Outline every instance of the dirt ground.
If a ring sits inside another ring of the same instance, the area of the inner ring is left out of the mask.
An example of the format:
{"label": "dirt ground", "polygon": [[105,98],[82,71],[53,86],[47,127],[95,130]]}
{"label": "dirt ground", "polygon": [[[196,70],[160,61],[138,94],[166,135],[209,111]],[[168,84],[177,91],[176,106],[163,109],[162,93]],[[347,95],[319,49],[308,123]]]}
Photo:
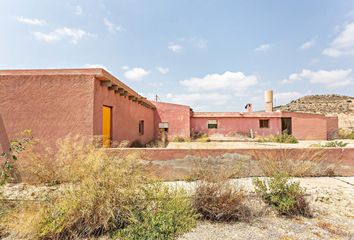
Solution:
{"label": "dirt ground", "polygon": [[[314,178],[294,178],[293,181],[300,181],[302,187],[306,188],[307,197],[314,214],[313,218],[298,217],[290,218],[279,216],[255,196],[251,178],[243,178],[231,180],[235,187],[242,188],[252,196],[253,196],[247,204],[260,214],[255,215],[249,222],[221,223],[214,223],[203,221],[199,221],[196,228],[189,232],[179,237],[178,240],[210,240],[221,239],[225,240],[240,239],[260,240],[269,239],[293,240],[298,239],[354,239],[354,177],[318,177]],[[55,191],[55,187],[38,187],[28,186],[21,184],[6,185],[2,190],[4,198],[16,200],[16,199],[29,200],[36,199],[45,192]],[[178,181],[165,183],[172,187],[183,187],[189,192],[193,192],[195,182]],[[6,240],[15,240],[10,235]],[[109,239],[106,236],[99,239]]]}
{"label": "dirt ground", "polygon": [[[199,222],[196,228],[190,232],[180,237],[179,240],[206,240],[223,239],[227,240],[236,239],[279,239],[283,240],[308,239],[354,239],[354,177],[340,178],[332,178],[325,177],[321,178],[309,178],[293,179],[301,182],[301,185],[307,189],[308,197],[307,197],[314,212],[314,218],[309,218],[299,217],[293,218],[289,218],[278,216],[272,211],[267,212],[262,216],[256,217],[249,222],[225,223],[221,223]],[[242,186],[246,191],[253,192],[252,182],[252,178],[245,178],[232,181],[237,186]],[[193,183],[187,183],[183,182],[178,184],[183,186],[189,190],[193,190]],[[263,205],[259,202],[258,207]]]}
{"label": "dirt ground", "polygon": [[[213,142],[169,142],[166,148],[177,149],[222,149],[245,148],[300,148],[309,147],[313,144],[324,144],[330,141],[312,141],[299,141],[299,143],[295,144],[274,143],[270,142],[234,142],[236,141]],[[345,148],[354,148],[354,140],[345,139],[343,140],[336,140],[338,141],[342,141],[349,144]]]}

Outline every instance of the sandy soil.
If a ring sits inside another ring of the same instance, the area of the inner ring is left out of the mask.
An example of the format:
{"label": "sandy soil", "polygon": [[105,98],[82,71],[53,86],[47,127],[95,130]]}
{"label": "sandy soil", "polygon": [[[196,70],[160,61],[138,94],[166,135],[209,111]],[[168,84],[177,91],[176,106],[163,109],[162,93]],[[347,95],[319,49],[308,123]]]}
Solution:
{"label": "sandy soil", "polygon": [[[307,189],[308,199],[314,212],[314,218],[306,218],[302,217],[290,218],[282,217],[278,216],[272,211],[254,219],[250,222],[224,223],[199,222],[196,228],[190,232],[180,237],[179,240],[197,240],[201,239],[205,240],[220,239],[281,239],[285,240],[296,239],[354,239],[354,177],[344,178],[311,178],[293,179],[301,182],[301,185]],[[246,191],[253,192],[252,179],[247,178],[243,179],[233,180],[234,184],[238,186],[243,186]],[[178,183],[190,190],[193,190],[193,185],[189,183]]]}

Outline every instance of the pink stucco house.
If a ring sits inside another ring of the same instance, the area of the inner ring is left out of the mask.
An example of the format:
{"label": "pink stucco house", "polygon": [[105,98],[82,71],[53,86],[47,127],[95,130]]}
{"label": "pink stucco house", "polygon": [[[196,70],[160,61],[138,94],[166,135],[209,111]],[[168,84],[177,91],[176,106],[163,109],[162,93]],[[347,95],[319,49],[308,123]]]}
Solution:
{"label": "pink stucco house", "polygon": [[18,133],[25,129],[31,129],[34,135],[43,141],[52,142],[69,134],[74,135],[78,134],[87,136],[102,135],[109,141],[118,141],[127,140],[131,142],[138,141],[145,144],[159,137],[162,131],[170,138],[177,136],[188,137],[195,131],[213,134],[231,135],[235,133],[251,133],[263,136],[285,132],[292,134],[299,139],[316,139],[323,140],[333,138],[338,128],[338,119],[334,117],[329,117],[319,114],[313,114],[282,112],[273,112],[269,102],[273,101],[266,93],[266,112],[252,112],[249,107],[247,112],[222,113],[218,112],[195,112],[188,106],[175,104],[150,101],[140,95],[118,79],[103,69],[47,69],[43,70],[0,70],[0,111],[1,125],[0,140],[4,141],[5,136],[10,139]]}

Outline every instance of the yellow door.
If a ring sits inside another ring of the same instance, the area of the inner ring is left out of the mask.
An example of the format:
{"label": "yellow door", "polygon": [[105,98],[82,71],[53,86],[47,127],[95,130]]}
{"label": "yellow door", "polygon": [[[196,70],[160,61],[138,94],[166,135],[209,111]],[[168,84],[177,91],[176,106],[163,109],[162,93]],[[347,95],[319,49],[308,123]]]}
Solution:
{"label": "yellow door", "polygon": [[106,106],[103,106],[102,113],[102,133],[103,147],[107,147],[106,148],[110,147],[111,137],[111,108]]}

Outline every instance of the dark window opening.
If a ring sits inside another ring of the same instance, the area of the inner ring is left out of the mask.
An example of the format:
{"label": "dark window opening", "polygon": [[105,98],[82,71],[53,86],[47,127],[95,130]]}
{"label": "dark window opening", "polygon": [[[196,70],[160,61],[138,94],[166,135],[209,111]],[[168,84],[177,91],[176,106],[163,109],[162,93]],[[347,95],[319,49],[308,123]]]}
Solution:
{"label": "dark window opening", "polygon": [[159,122],[159,127],[160,131],[167,132],[168,132],[168,128],[169,128],[168,122],[161,122],[160,124]]}
{"label": "dark window opening", "polygon": [[144,135],[144,120],[140,120],[139,123],[139,133],[140,135]]}
{"label": "dark window opening", "polygon": [[259,124],[260,128],[269,128],[269,119],[265,120],[259,120]]}
{"label": "dark window opening", "polygon": [[217,121],[218,120],[208,120],[208,129],[217,129],[218,126]]}

